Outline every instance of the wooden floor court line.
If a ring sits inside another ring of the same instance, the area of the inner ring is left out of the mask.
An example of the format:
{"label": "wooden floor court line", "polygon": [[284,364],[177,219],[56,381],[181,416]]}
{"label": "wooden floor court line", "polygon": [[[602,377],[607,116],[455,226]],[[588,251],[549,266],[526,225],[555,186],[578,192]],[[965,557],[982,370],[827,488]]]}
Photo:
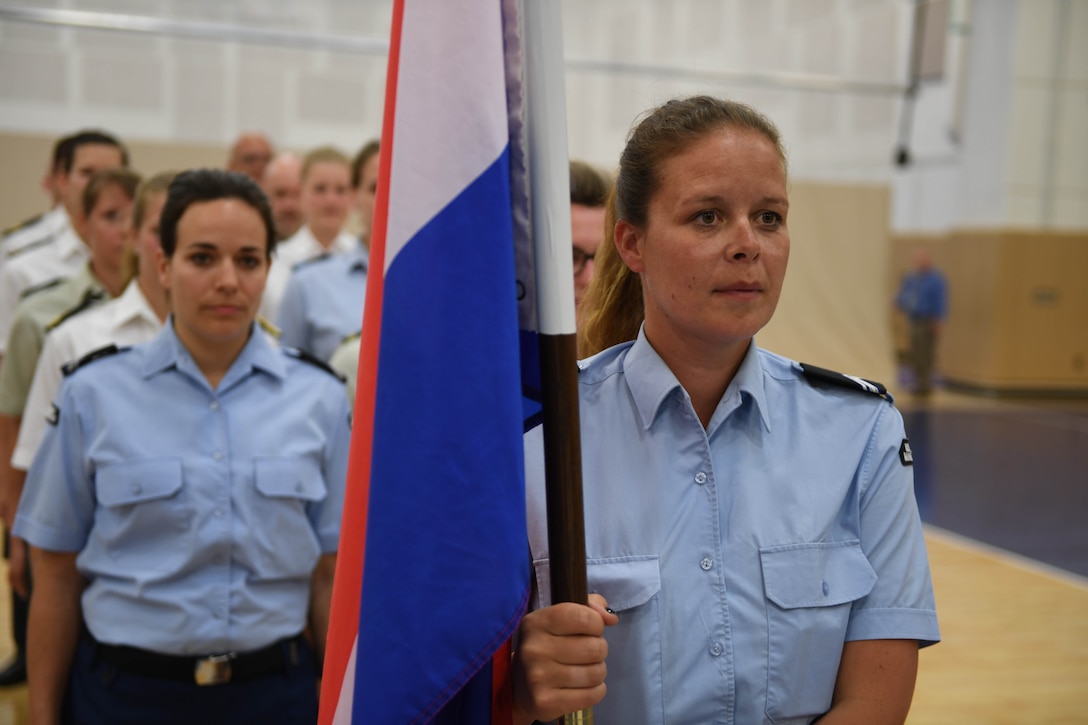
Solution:
{"label": "wooden floor court line", "polygon": [[1046,577],[1088,592],[1088,578],[1025,556],[970,538],[931,524],[923,524],[927,541],[936,540],[974,552],[981,556],[991,558],[1004,564]]}

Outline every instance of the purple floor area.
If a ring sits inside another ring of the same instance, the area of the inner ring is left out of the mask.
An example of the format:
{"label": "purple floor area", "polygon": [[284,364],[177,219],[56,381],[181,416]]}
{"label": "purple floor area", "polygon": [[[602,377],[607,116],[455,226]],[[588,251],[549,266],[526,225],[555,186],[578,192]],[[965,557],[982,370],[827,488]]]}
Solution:
{"label": "purple floor area", "polygon": [[1036,409],[976,412],[925,409],[904,411],[904,420],[914,454],[916,491],[922,518],[925,522],[1083,576],[1088,576],[1088,412]]}

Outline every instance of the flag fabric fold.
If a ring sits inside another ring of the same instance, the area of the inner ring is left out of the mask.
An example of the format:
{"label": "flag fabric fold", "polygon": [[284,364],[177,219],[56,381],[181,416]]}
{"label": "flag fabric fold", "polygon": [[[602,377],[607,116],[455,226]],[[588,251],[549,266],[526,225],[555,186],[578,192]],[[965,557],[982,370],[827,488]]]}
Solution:
{"label": "flag fabric fold", "polygon": [[491,712],[509,655],[507,644],[526,608],[529,586],[522,441],[523,409],[514,219],[526,213],[512,208],[510,131],[504,37],[511,27],[500,0],[395,0],[378,192],[354,421],[352,452],[323,682],[320,723],[499,722],[509,714]]}

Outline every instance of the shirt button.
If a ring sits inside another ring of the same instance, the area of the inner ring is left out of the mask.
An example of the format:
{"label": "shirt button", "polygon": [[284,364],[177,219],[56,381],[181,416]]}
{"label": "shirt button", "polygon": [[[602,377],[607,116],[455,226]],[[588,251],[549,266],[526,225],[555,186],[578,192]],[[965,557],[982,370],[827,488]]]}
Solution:
{"label": "shirt button", "polygon": [[215,411],[219,410],[220,406],[219,402],[217,401],[211,401],[210,405],[209,403],[209,408],[214,411]]}
{"label": "shirt button", "polygon": [[825,597],[829,594],[829,586],[827,582],[823,580],[822,585],[822,591]]}
{"label": "shirt button", "polygon": [[217,517],[221,517],[225,514],[224,513],[222,509],[216,509],[213,514]]}
{"label": "shirt button", "polygon": [[707,571],[711,570],[714,565],[713,559],[706,557],[701,560],[700,565],[703,571]]}
{"label": "shirt button", "polygon": [[142,489],[140,485],[138,484],[134,484],[131,486],[131,490],[132,494],[137,495],[141,493]]}
{"label": "shirt button", "polygon": [[723,651],[723,648],[721,644],[717,642],[712,642],[709,647],[709,651],[712,656],[717,657],[721,655]]}
{"label": "shirt button", "polygon": [[217,461],[221,460],[223,457],[223,455],[221,451],[215,451],[213,454],[213,458]]}
{"label": "shirt button", "polygon": [[303,483],[301,482],[296,482],[295,487],[295,491],[299,493],[303,492]]}
{"label": "shirt button", "polygon": [[700,471],[695,474],[694,479],[695,483],[701,485],[705,484],[707,480],[707,476],[705,472]]}

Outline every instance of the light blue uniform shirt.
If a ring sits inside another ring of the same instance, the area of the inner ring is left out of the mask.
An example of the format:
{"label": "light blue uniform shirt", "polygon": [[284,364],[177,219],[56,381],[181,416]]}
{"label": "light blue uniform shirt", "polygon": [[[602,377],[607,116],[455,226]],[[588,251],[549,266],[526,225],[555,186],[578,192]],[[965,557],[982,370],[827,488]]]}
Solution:
{"label": "light blue uniform shirt", "polygon": [[[889,401],[858,391],[812,386],[795,363],[752,346],[704,431],[687,394],[641,333],[637,341],[613,347],[583,363],[579,381],[589,590],[601,593],[619,616],[620,623],[608,629],[608,695],[593,711],[599,722],[694,724],[808,723],[829,709],[844,640],[904,638],[930,643],[939,637],[927,557],[913,490],[913,476],[898,452],[905,438],[901,417]],[[525,435],[529,528],[539,606],[551,603],[540,427]]]}
{"label": "light blue uniform shirt", "polygon": [[98,641],[179,655],[252,650],[301,632],[307,624],[311,575],[320,554],[337,550],[350,437],[348,405],[342,384],[336,377],[277,348],[257,330],[214,391],[168,323],[154,340],[85,365],[65,380],[57,396],[59,418],[46,434],[30,468],[14,531],[35,546],[52,551],[79,552],[75,565],[89,583],[82,597],[83,618]]}
{"label": "light blue uniform shirt", "polygon": [[286,346],[302,349],[327,362],[340,343],[349,335],[361,330],[364,305],[368,265],[368,252],[360,243],[354,250],[303,264],[293,270],[280,306],[277,323],[281,330],[281,342]]}

